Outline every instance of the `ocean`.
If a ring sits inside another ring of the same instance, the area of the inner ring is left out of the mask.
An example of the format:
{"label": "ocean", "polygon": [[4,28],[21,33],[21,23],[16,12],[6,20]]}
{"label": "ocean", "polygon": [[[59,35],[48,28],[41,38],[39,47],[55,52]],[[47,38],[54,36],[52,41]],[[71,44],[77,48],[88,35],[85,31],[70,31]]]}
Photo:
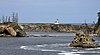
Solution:
{"label": "ocean", "polygon": [[[69,45],[73,39],[75,37],[73,36],[60,36],[56,37],[58,36],[54,37],[48,37],[50,36],[46,37],[16,37],[2,38],[1,36],[0,41],[0,55],[100,55],[100,47],[96,48],[77,48],[69,47]],[[100,42],[100,37],[92,37],[97,41],[95,43],[99,44]]]}

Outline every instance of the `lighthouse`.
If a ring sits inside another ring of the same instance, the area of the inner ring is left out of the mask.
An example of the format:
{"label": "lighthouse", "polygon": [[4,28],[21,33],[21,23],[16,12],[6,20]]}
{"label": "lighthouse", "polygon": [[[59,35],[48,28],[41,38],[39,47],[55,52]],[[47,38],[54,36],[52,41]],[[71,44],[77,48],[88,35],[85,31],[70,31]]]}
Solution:
{"label": "lighthouse", "polygon": [[59,24],[59,19],[57,19],[54,24]]}

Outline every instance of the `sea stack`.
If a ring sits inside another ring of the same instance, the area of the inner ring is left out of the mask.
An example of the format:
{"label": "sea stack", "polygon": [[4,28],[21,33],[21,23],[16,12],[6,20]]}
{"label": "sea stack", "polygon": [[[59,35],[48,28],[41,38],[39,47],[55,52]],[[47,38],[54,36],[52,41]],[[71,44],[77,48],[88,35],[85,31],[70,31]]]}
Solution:
{"label": "sea stack", "polygon": [[95,48],[99,46],[99,45],[94,43],[95,40],[88,35],[89,34],[80,33],[76,33],[76,35],[74,39],[70,45],[68,46],[72,47],[76,47],[89,48]]}

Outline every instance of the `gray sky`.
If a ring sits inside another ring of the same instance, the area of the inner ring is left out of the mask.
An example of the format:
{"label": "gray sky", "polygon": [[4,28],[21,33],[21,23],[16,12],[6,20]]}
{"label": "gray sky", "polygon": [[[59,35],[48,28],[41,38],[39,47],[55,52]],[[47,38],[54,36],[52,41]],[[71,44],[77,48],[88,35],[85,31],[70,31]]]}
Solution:
{"label": "gray sky", "polygon": [[54,23],[54,21],[58,18],[60,21],[60,23],[84,23],[85,18],[86,19],[88,23],[92,23],[92,22],[97,20],[97,13],[100,9],[100,0],[0,0],[0,18],[2,18],[2,15],[6,15],[4,16],[8,15],[11,16],[12,14],[12,12],[18,12],[19,16],[19,22],[22,23]]}

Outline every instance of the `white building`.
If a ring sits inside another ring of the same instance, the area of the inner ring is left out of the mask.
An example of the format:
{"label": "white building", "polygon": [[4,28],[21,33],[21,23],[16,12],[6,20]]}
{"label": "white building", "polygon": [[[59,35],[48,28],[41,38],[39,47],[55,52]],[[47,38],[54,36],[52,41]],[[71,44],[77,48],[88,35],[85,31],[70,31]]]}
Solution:
{"label": "white building", "polygon": [[57,19],[54,24],[59,24],[59,20]]}

